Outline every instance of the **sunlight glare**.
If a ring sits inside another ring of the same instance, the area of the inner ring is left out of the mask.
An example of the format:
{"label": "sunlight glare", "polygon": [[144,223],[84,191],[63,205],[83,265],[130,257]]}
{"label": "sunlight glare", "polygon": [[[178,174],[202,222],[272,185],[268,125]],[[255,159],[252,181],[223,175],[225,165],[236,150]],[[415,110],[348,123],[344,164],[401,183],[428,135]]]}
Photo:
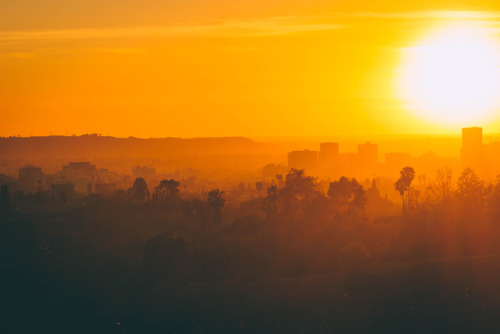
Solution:
{"label": "sunlight glare", "polygon": [[404,50],[402,63],[398,69],[396,79],[396,89],[398,98],[402,100],[407,108],[418,116],[431,122],[446,126],[467,125],[472,122],[484,122],[495,116],[495,112],[500,106],[500,48],[497,40],[490,34],[490,30],[483,27],[460,25],[452,25],[438,30],[415,46]]}

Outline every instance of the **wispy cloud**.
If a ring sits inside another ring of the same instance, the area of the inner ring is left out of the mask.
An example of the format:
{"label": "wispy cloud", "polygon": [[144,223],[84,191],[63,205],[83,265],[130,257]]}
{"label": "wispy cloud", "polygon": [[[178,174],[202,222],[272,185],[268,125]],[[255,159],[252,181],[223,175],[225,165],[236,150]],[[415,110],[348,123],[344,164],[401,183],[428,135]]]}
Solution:
{"label": "wispy cloud", "polygon": [[486,22],[490,24],[500,22],[500,12],[462,11],[410,11],[408,12],[368,12],[346,13],[324,13],[320,15],[306,16],[283,16],[264,18],[237,19],[217,21],[202,24],[182,25],[104,28],[91,28],[48,30],[0,31],[0,54],[15,58],[26,58],[33,57],[33,49],[38,53],[42,50],[53,52],[55,44],[59,47],[60,43],[75,41],[84,46],[87,51],[102,53],[133,54],[143,52],[136,48],[129,48],[119,44],[115,47],[110,44],[103,48],[98,41],[103,40],[137,39],[148,38],[177,37],[219,37],[224,38],[285,36],[332,31],[348,27],[354,27],[365,19],[398,20],[444,20],[478,22]]}
{"label": "wispy cloud", "polygon": [[0,42],[47,41],[90,39],[107,39],[178,36],[235,37],[270,36],[274,36],[341,29],[346,26],[346,18],[404,19],[467,20],[495,20],[500,19],[500,12],[462,11],[416,11],[412,12],[369,12],[347,13],[327,13],[317,16],[299,17],[287,16],[266,18],[238,19],[214,22],[208,24],[165,26],[106,28],[90,28],[29,31],[0,31]]}
{"label": "wispy cloud", "polygon": [[449,20],[493,20],[500,19],[500,12],[467,11],[411,11],[407,12],[367,12],[349,13],[335,14],[338,16],[348,17],[369,18],[392,19],[418,19]]}
{"label": "wispy cloud", "polygon": [[0,41],[6,42],[27,41],[32,41],[92,39],[135,38],[145,37],[180,36],[198,36],[231,37],[272,36],[308,32],[333,30],[342,28],[344,26],[338,24],[309,22],[311,20],[289,17],[273,17],[275,18],[234,20],[202,25],[166,26],[147,27],[107,28],[77,29],[52,30],[32,31],[0,31]]}

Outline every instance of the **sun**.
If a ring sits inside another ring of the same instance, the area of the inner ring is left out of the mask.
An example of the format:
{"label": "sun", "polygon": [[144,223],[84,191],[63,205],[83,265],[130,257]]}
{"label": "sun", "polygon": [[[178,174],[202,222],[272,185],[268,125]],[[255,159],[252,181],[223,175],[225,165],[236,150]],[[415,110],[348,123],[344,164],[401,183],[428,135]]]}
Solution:
{"label": "sun", "polygon": [[396,86],[397,98],[403,101],[405,107],[424,120],[444,126],[464,126],[480,122],[485,122],[493,118],[500,108],[500,46],[495,37],[491,35],[490,30],[476,25],[470,26],[462,25],[451,25],[438,29],[412,47],[403,50],[401,63],[397,71],[395,82]]}

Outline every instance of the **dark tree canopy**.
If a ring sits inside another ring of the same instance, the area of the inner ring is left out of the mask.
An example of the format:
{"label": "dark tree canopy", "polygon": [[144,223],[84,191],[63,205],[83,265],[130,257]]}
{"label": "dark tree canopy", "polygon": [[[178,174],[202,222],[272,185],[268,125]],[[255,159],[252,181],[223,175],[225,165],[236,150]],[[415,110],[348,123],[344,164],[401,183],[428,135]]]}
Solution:
{"label": "dark tree canopy", "polygon": [[342,209],[346,209],[350,207],[355,208],[362,208],[365,202],[365,192],[362,186],[354,179],[349,180],[347,177],[342,177],[337,181],[330,183],[328,191],[328,196],[332,201],[335,208]]}
{"label": "dark tree canopy", "polygon": [[412,182],[415,177],[415,170],[411,167],[404,167],[400,173],[400,178],[408,190]]}
{"label": "dark tree canopy", "polygon": [[0,198],[0,214],[5,213],[3,212],[7,213],[10,212],[10,200],[9,187],[6,185],[1,185]]}
{"label": "dark tree canopy", "polygon": [[165,199],[171,199],[177,197],[179,192],[179,188],[180,182],[177,181],[173,179],[168,179],[170,180],[162,180],[159,185],[155,188],[154,195],[154,199],[160,200]]}
{"label": "dark tree canopy", "polygon": [[283,188],[279,192],[279,198],[282,203],[282,207],[286,214],[290,214],[295,215],[303,213],[304,207],[321,193],[317,189],[316,179],[313,177],[305,175],[304,170],[291,169],[289,173],[286,176]]}
{"label": "dark tree canopy", "polygon": [[285,185],[282,191],[287,191],[295,194],[302,197],[315,194],[316,190],[315,178],[311,176],[306,176],[304,170],[291,169],[289,173],[286,176],[285,181]]}
{"label": "dark tree canopy", "polygon": [[269,216],[276,213],[277,211],[278,190],[277,186],[274,185],[267,188],[267,195],[264,200],[264,209],[266,212],[268,216]]}
{"label": "dark tree canopy", "polygon": [[477,212],[482,210],[484,205],[485,205],[486,193],[489,189],[486,188],[483,181],[479,179],[476,173],[472,169],[468,168],[463,170],[458,180],[457,185],[457,196],[459,200],[460,204],[459,209],[463,209],[461,211],[468,214],[472,212]]}
{"label": "dark tree canopy", "polygon": [[9,187],[6,185],[1,185],[0,197],[0,201],[5,203],[9,203],[10,201]]}
{"label": "dark tree canopy", "polygon": [[134,201],[139,202],[143,202],[147,200],[149,200],[150,194],[149,190],[148,189],[146,181],[141,177],[135,179],[135,181],[132,187],[129,191],[130,191],[131,199]]}
{"label": "dark tree canopy", "polygon": [[399,192],[400,196],[402,196],[403,197],[406,190],[407,189],[402,179],[400,177],[395,183],[395,189]]}

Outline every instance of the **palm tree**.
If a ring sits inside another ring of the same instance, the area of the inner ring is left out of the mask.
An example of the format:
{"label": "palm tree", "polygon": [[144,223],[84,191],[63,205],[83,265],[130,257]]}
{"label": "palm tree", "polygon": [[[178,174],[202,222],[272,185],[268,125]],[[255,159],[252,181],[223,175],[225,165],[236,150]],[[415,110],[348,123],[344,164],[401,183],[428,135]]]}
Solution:
{"label": "palm tree", "polygon": [[402,179],[400,177],[395,183],[395,189],[400,193],[402,200],[402,210],[403,216],[405,213],[405,203],[404,194],[406,190],[406,186],[404,184]]}
{"label": "palm tree", "polygon": [[399,192],[402,197],[403,203],[403,215],[405,212],[405,205],[404,194],[406,191],[407,195],[406,202],[406,206],[408,214],[410,214],[410,187],[412,182],[415,177],[415,172],[413,168],[408,166],[403,168],[400,172],[400,178],[395,182],[395,187]]}

